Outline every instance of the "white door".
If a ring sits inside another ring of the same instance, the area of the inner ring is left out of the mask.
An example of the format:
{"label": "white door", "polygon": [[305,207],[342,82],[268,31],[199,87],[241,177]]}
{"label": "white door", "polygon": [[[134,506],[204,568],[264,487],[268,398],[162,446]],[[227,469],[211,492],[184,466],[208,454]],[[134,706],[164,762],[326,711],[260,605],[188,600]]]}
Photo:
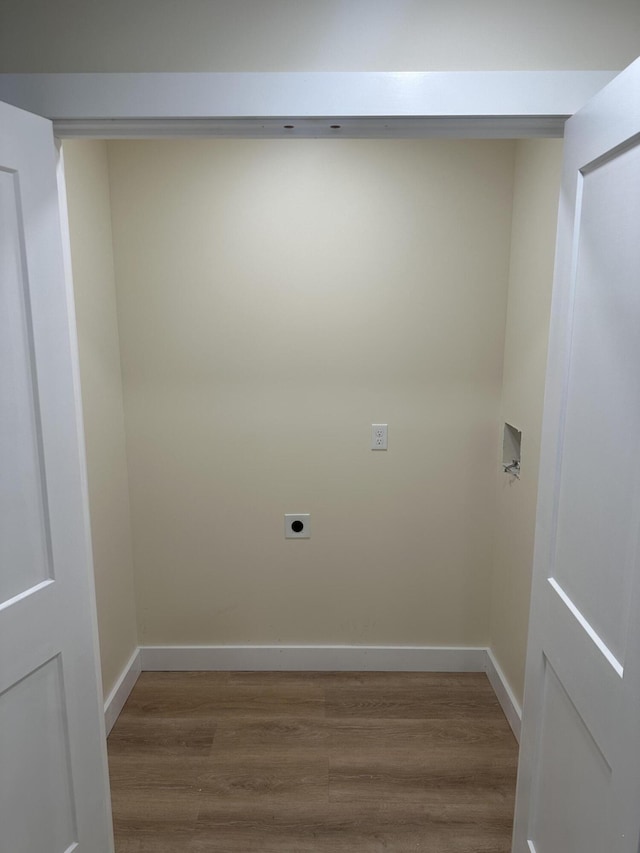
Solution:
{"label": "white door", "polygon": [[640,134],[640,59],[611,83],[567,123],[541,461],[532,604],[513,853],[638,853],[640,836]]}
{"label": "white door", "polygon": [[80,413],[73,301],[64,265],[56,176],[56,151],[50,122],[0,103],[0,850],[7,853],[107,853],[113,849],[101,697],[97,680],[96,623]]}

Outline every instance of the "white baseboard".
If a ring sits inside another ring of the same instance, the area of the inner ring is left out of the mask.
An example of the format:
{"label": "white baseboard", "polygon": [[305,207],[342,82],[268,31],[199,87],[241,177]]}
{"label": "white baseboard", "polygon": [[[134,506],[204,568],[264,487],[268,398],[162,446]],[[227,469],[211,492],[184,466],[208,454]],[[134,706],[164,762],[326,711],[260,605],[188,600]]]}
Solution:
{"label": "white baseboard", "polygon": [[521,708],[491,650],[483,647],[339,646],[142,646],[135,651],[105,702],[105,726],[108,735],[142,671],[381,671],[414,672],[485,672],[518,742],[520,738]]}
{"label": "white baseboard", "polygon": [[514,734],[518,742],[520,742],[522,711],[520,706],[510,686],[491,649],[486,649],[486,672],[492,687]]}
{"label": "white baseboard", "polygon": [[137,648],[126,665],[106,700],[104,707],[106,733],[109,734],[122,710],[141,672],[141,661],[140,648]]}
{"label": "white baseboard", "polygon": [[144,646],[140,649],[142,671],[204,671],[208,670],[265,671],[423,671],[446,672],[486,672],[486,649],[473,647],[453,647],[295,646]]}

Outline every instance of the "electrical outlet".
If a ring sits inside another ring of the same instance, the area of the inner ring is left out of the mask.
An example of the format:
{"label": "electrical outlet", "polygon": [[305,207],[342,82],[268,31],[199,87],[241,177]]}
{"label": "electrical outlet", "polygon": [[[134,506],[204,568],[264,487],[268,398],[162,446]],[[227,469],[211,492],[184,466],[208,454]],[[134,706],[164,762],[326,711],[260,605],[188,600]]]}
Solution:
{"label": "electrical outlet", "polygon": [[286,538],[298,539],[303,538],[308,539],[311,535],[310,513],[287,513],[285,516],[285,525],[284,530]]}
{"label": "electrical outlet", "polygon": [[388,424],[372,424],[371,429],[371,449],[379,451],[382,450],[387,450],[388,444]]}

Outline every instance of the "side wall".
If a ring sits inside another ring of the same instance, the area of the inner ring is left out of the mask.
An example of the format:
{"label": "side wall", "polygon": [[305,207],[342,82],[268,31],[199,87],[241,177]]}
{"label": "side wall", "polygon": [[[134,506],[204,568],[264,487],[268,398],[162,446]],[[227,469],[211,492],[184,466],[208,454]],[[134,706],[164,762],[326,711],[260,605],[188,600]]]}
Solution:
{"label": "side wall", "polygon": [[82,392],[87,455],[88,477],[103,687],[104,695],[108,695],[138,644],[134,588],[127,466],[126,462],[122,387],[113,262],[110,201],[106,143],[99,141],[69,141],[64,143],[64,153],[72,250],[72,263],[79,343]]}
{"label": "side wall", "polygon": [[491,648],[518,701],[522,703],[529,609],[543,403],[562,152],[562,140],[520,140],[516,146],[511,256],[500,428],[506,422],[522,431],[522,462],[519,480],[501,472],[498,476],[498,495],[491,617]]}
{"label": "side wall", "polygon": [[0,5],[0,72],[129,71],[384,71],[564,69],[619,69],[637,58],[640,42],[640,4],[635,0],[436,0],[205,0],[111,0],[102,3],[95,0],[4,0]]}
{"label": "side wall", "polygon": [[[515,142],[478,141],[206,141],[109,142],[110,175],[140,629],[142,644],[329,644],[488,645],[495,496],[495,437],[501,395]],[[312,539],[291,541],[283,536],[284,512],[311,512]],[[368,449],[371,422],[389,423],[389,450],[378,454]]]}

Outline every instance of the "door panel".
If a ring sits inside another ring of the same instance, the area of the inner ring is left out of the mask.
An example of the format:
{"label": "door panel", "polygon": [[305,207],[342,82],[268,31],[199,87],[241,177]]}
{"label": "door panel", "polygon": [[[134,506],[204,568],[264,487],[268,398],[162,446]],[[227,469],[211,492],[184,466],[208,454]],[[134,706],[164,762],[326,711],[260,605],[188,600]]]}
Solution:
{"label": "door panel", "polygon": [[[606,809],[611,786],[611,769],[576,708],[549,663],[545,660],[545,672],[543,684],[543,712],[539,753],[539,765],[532,817],[532,836],[535,840],[535,853],[582,853],[586,850],[606,850],[606,823],[601,820],[602,808]],[[558,798],[555,786],[564,790],[564,795]],[[549,779],[554,779],[554,786],[543,783]],[[576,785],[577,777],[582,781]]]}
{"label": "door panel", "polygon": [[532,603],[514,841],[514,853],[638,853],[640,829],[640,565],[638,550],[640,527],[640,127],[640,62],[636,62],[567,123],[543,433]]}
{"label": "door panel", "polygon": [[640,383],[637,376],[640,305],[638,274],[640,267],[640,232],[627,224],[640,222],[640,193],[631,190],[640,175],[640,146],[616,153],[597,166],[587,165],[580,175],[577,245],[578,250],[569,374],[571,393],[567,396],[554,573],[560,584],[616,658],[623,664],[631,582],[637,559],[637,460],[640,447]]}
{"label": "door panel", "polygon": [[33,348],[30,332],[30,316],[23,248],[24,239],[19,208],[18,180],[16,172],[0,171],[0,315],[0,409],[2,413],[0,447],[0,468],[2,480],[0,487],[0,597],[0,604],[51,576],[51,558],[41,449],[38,430],[37,390],[34,385]]}
{"label": "door panel", "polygon": [[98,680],[97,635],[81,423],[76,345],[70,282],[65,274],[56,174],[56,153],[51,123],[0,103],[0,849],[18,853],[109,853],[113,850],[102,701]]}
{"label": "door panel", "polygon": [[[3,791],[3,806],[7,812],[2,824],[2,843],[8,851],[24,851],[37,850],[66,851],[72,849],[77,837],[76,821],[69,763],[69,737],[64,711],[65,704],[61,661],[59,655],[38,668],[0,696],[0,717],[3,726],[17,734],[5,744],[3,760],[20,770],[13,776],[13,784]],[[27,801],[34,816],[31,821],[25,822],[22,817],[23,805]]]}

